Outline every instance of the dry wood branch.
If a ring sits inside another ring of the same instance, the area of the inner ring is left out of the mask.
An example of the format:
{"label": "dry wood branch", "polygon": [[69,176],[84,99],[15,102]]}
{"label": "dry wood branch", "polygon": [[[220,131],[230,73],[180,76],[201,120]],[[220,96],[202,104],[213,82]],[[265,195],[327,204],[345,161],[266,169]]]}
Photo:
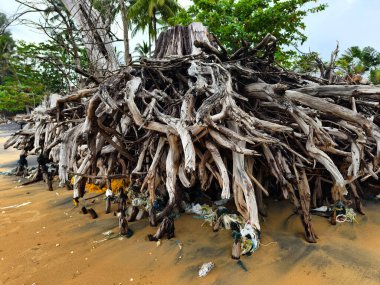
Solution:
{"label": "dry wood branch", "polygon": [[218,47],[202,25],[198,23],[185,27],[175,27],[160,35],[154,57],[142,59],[140,64],[132,65],[111,75],[97,86],[79,90],[64,97],[52,96],[29,116],[18,120],[27,123],[22,131],[18,132],[4,144],[24,151],[48,154],[52,162],[59,165],[59,177],[62,184],[74,176],[74,198],[84,196],[86,182],[104,183],[108,180],[122,178],[137,186],[136,195],[144,195],[150,206],[150,223],[155,225],[169,215],[175,207],[182,208],[182,194],[200,189],[207,199],[234,199],[236,210],[246,221],[259,230],[259,215],[270,215],[265,208],[263,194],[289,199],[296,207],[309,242],[315,242],[317,238],[310,223],[310,206],[318,206],[322,203],[347,202],[352,197],[356,210],[363,212],[360,200],[370,182],[379,178],[380,147],[379,86],[326,85],[328,81],[285,71],[273,62],[276,39],[269,35],[253,50],[246,42],[242,48],[229,57],[225,49]]}

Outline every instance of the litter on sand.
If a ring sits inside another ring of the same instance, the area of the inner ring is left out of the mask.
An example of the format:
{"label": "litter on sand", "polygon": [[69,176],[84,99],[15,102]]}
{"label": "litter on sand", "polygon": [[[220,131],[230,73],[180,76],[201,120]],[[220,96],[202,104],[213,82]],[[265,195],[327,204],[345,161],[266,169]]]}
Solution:
{"label": "litter on sand", "polygon": [[312,209],[311,212],[313,214],[325,217],[332,218],[335,222],[340,223],[348,222],[352,223],[354,222],[358,223],[358,222],[356,218],[356,212],[351,208],[345,206],[342,202],[338,201],[334,205],[330,206],[320,206],[322,207]]}
{"label": "litter on sand", "polygon": [[207,262],[209,263],[204,263],[200,268],[198,274],[199,277],[205,277],[215,266],[216,265],[212,262]]}
{"label": "litter on sand", "polygon": [[33,202],[27,202],[23,203],[10,206],[0,208],[0,210],[10,209],[15,208],[17,208],[31,204]]}

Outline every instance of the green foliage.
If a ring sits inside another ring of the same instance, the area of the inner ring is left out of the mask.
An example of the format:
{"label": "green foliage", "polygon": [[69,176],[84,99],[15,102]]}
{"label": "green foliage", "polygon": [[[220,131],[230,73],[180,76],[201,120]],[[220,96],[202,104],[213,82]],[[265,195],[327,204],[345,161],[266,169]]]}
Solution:
{"label": "green foliage", "polygon": [[15,43],[11,35],[6,29],[8,22],[7,18],[6,18],[5,14],[0,13],[0,85],[3,80],[5,76],[9,74],[9,64],[8,66],[9,59],[13,50],[15,46]]}
{"label": "green foliage", "polygon": [[378,67],[375,68],[370,71],[370,77],[369,77],[371,82],[374,84],[380,84],[380,68]]}
{"label": "green foliage", "polygon": [[63,62],[65,61],[64,54],[62,54],[61,49],[57,46],[52,45],[48,43],[32,44],[27,44],[24,42],[19,42],[15,55],[12,58],[11,64],[14,71],[14,75],[19,81],[23,82],[27,81],[29,85],[35,82],[43,82],[45,87],[44,89],[54,92],[59,92],[65,88],[65,77],[61,74],[60,69],[63,68]]}
{"label": "green foliage", "polygon": [[35,81],[31,80],[25,83],[11,80],[8,80],[4,82],[4,84],[0,85],[0,112],[5,111],[8,113],[11,112],[16,112],[20,111],[25,110],[26,107],[33,107],[40,102],[44,94],[43,90],[44,88],[43,84]]}
{"label": "green foliage", "polygon": [[[18,42],[17,46],[13,54],[9,58],[8,67],[9,71],[7,75],[3,77],[3,81],[0,87],[0,111],[9,111],[13,112],[23,110],[27,107],[33,107],[40,102],[44,95],[50,93],[61,93],[73,86],[77,79],[77,74],[69,67],[73,65],[73,60],[70,55],[61,47],[50,42],[37,44],[28,44],[24,42]],[[84,65],[88,62],[84,50],[81,50],[81,57]]]}
{"label": "green foliage", "polygon": [[278,38],[278,42],[280,46],[284,46],[297,43],[302,43],[306,40],[306,36],[301,32],[306,28],[303,20],[306,15],[324,10],[328,6],[325,4],[318,5],[310,8],[304,8],[304,4],[309,4],[317,1],[313,0],[234,0],[194,0],[192,5],[185,11],[181,11],[169,21],[171,25],[178,24],[182,24],[187,25],[194,21],[201,22],[208,27],[210,32],[214,33],[225,46],[231,51],[240,48],[242,40],[257,44],[267,33],[271,33]]}
{"label": "green foliage", "polygon": [[379,53],[373,48],[368,46],[362,49],[357,46],[353,46],[346,50],[344,54],[337,60],[337,65],[344,69],[348,74],[362,74],[369,70],[373,67],[380,64],[380,60]]}
{"label": "green foliage", "polygon": [[21,42],[15,51],[15,52],[9,59],[8,67],[9,71],[8,75],[3,78],[3,82],[0,86],[0,111],[16,112],[17,111],[25,110],[25,107],[32,107],[39,103],[45,93],[48,89],[46,85],[54,84],[47,75],[49,73],[37,65],[38,58],[37,54],[41,51],[38,46],[32,44],[28,45],[22,42]]}
{"label": "green foliage", "polygon": [[118,12],[120,12],[119,1],[117,0],[91,0],[92,3],[94,7],[100,14],[104,22],[109,23],[113,23]]}
{"label": "green foliage", "polygon": [[143,42],[141,45],[140,43],[136,45],[135,49],[134,51],[139,54],[139,57],[145,57],[149,56],[150,50],[150,45],[144,41]]}
{"label": "green foliage", "polygon": [[318,67],[316,61],[317,58],[319,58],[319,54],[316,52],[311,52],[309,53],[305,53],[294,57],[294,61],[291,69],[297,72],[301,73],[312,74],[318,72]]}
{"label": "green foliage", "polygon": [[337,60],[336,64],[341,70],[342,75],[347,75],[351,77],[356,74],[368,74],[371,82],[375,84],[380,84],[380,53],[372,47],[368,46],[362,49],[357,46],[354,46],[347,49],[343,55]]}
{"label": "green foliage", "polygon": [[139,30],[143,30],[147,29],[149,34],[149,41],[157,38],[157,24],[162,25],[168,23],[169,19],[175,16],[177,12],[182,9],[178,4],[178,0],[130,0],[130,6],[128,9],[128,14],[132,22],[135,26],[133,33],[134,34]]}

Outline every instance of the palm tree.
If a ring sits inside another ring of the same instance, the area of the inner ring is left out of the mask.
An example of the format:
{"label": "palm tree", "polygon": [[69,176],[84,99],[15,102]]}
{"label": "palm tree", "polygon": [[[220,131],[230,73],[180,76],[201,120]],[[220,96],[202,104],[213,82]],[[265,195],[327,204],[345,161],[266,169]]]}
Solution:
{"label": "palm tree", "polygon": [[[151,42],[154,37],[153,38],[154,31],[152,23],[146,13],[145,14],[143,13],[131,16],[131,12],[130,15],[130,19],[132,23],[131,26],[133,26],[132,32],[131,34],[133,38],[139,31],[145,32],[147,29],[148,33],[148,42],[149,52],[147,53],[150,53],[150,49],[152,45]],[[132,7],[132,3],[130,7]]]}
{"label": "palm tree", "polygon": [[144,40],[142,44],[137,44],[134,51],[138,53],[140,58],[143,57],[147,57],[149,55],[150,51],[150,45],[146,42]]}
{"label": "palm tree", "polygon": [[373,48],[369,46],[361,49],[357,46],[353,46],[346,50],[345,52],[337,62],[338,65],[345,70],[346,74],[350,76],[357,74],[363,74],[368,71],[370,71],[375,67],[380,64],[380,54]]}
{"label": "palm tree", "polygon": [[149,37],[149,41],[152,40],[157,41],[157,25],[167,23],[169,18],[174,16],[180,9],[183,9],[179,5],[177,0],[131,0],[131,5],[128,10],[131,21],[136,25],[134,32],[135,34],[137,30],[143,30],[148,29]]}
{"label": "palm tree", "polygon": [[374,84],[380,84],[380,68],[375,68],[370,71],[370,77],[369,77],[371,82]]}

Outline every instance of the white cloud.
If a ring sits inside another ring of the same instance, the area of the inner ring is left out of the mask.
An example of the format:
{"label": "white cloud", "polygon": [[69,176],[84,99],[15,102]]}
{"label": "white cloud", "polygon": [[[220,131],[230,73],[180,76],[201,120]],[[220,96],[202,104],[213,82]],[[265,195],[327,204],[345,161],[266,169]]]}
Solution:
{"label": "white cloud", "polygon": [[368,0],[364,1],[352,0],[323,0],[318,3],[328,3],[329,7],[324,11],[316,14],[310,15],[306,18],[306,28],[305,33],[308,37],[308,41],[302,46],[306,52],[309,48],[313,51],[319,52],[323,58],[329,58],[330,54],[336,45],[336,41],[339,41],[341,53],[349,47],[355,45],[362,47],[367,46],[371,46],[380,51],[380,39],[378,36],[377,26],[374,19],[378,19],[378,11],[380,11],[380,0]]}

